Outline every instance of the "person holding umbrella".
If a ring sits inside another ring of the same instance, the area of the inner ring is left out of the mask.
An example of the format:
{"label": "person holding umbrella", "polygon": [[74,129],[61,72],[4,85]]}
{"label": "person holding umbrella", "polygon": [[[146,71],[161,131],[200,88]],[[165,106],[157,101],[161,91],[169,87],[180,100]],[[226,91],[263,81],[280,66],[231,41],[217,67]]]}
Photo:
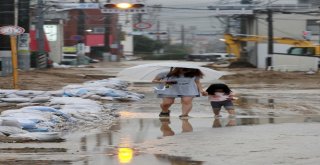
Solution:
{"label": "person holding umbrella", "polygon": [[170,111],[169,109],[174,102],[176,98],[181,98],[181,102],[182,114],[178,117],[185,118],[189,117],[188,115],[192,109],[192,102],[194,97],[199,97],[201,92],[202,96],[207,96],[207,92],[203,89],[200,80],[204,75],[199,69],[192,68],[188,68],[172,67],[169,72],[163,72],[159,74],[151,81],[160,85],[156,88],[155,92],[158,98],[162,98],[162,102],[160,105],[162,111],[160,112],[159,117],[170,117]]}

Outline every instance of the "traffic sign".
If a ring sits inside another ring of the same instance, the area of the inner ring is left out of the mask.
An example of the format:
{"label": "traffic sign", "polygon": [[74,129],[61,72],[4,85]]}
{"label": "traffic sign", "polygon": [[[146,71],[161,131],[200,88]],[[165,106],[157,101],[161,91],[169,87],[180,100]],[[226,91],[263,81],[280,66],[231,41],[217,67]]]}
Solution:
{"label": "traffic sign", "polygon": [[147,29],[152,27],[152,24],[151,24],[147,22],[139,22],[133,25],[135,27],[133,28],[140,29]]}
{"label": "traffic sign", "polygon": [[5,35],[16,36],[24,33],[25,31],[25,29],[21,27],[17,26],[4,26],[0,27],[0,34]]}

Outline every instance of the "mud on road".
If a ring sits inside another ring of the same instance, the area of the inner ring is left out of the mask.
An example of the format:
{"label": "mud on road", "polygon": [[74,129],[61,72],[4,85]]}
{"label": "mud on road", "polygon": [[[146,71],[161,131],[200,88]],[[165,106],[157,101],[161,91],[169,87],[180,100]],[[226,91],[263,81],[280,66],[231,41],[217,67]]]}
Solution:
{"label": "mud on road", "polygon": [[[240,68],[234,69],[221,68],[217,69],[231,73],[222,77],[220,81],[227,82],[240,99],[235,102],[238,115],[249,116],[256,115],[261,117],[266,116],[281,116],[300,115],[319,116],[320,108],[320,73],[309,75],[303,72],[284,72],[268,71],[250,68]],[[114,76],[116,72],[129,65],[125,63],[115,63],[106,65],[98,64],[101,66],[92,66],[88,68],[74,68],[52,69],[25,71],[20,71],[19,76],[19,80],[20,88],[26,90],[57,90],[67,85],[72,84],[82,83],[86,81],[106,78]],[[10,145],[1,149],[8,157],[0,159],[0,163],[13,164],[22,163],[20,160],[25,164],[71,164],[75,159],[82,158],[76,149],[70,151],[66,157],[63,150],[56,150],[56,144],[32,143],[34,144],[15,144],[10,141],[3,141],[9,143]],[[37,152],[48,156],[48,150],[56,152],[55,156],[62,157],[61,161],[53,160],[40,160],[36,159]],[[0,89],[10,89],[12,86],[12,77],[0,77]],[[146,87],[142,84],[129,89],[143,93],[147,93],[151,96],[151,89],[150,85]],[[23,160],[24,154],[17,160],[13,159],[14,155],[10,156],[12,152],[16,154],[22,153],[29,153],[36,161]],[[145,100],[138,104],[144,107],[151,106],[154,110],[157,106],[158,100],[154,100],[151,105],[149,100]],[[205,97],[201,100],[194,103],[195,107],[208,108]],[[14,105],[0,108],[0,110],[15,109]],[[61,148],[67,148],[65,145],[70,143],[61,143]],[[33,149],[34,145],[38,147]],[[208,84],[204,84],[206,87]]]}

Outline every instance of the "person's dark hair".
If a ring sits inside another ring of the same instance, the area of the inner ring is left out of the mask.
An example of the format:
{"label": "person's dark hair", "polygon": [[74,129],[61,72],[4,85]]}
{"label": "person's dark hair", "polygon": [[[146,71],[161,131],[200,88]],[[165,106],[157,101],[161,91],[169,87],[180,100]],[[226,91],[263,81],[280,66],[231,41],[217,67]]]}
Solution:
{"label": "person's dark hair", "polygon": [[232,91],[230,89],[226,84],[218,83],[216,84],[212,84],[207,88],[206,92],[207,92],[209,93],[207,94],[214,95],[215,92],[220,89],[221,90],[223,90],[223,92],[229,95]]}
{"label": "person's dark hair", "polygon": [[168,75],[168,77],[178,77],[183,74],[186,77],[194,77],[196,76],[201,78],[205,75],[198,69],[188,68],[180,68],[176,67],[178,68],[172,68]]}

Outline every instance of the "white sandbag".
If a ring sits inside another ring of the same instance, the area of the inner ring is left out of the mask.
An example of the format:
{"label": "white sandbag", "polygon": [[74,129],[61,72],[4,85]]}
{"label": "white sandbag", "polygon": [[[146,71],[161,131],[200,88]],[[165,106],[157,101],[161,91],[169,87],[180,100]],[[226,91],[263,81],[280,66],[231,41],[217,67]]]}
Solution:
{"label": "white sandbag", "polygon": [[23,130],[20,128],[9,126],[0,126],[0,132],[8,136],[10,135],[17,134],[21,134],[28,133],[28,131]]}
{"label": "white sandbag", "polygon": [[14,93],[10,93],[5,95],[7,96],[4,98],[20,98],[22,96],[19,96]]}
{"label": "white sandbag", "polygon": [[90,95],[88,98],[88,99],[97,100],[101,99],[101,96],[97,95]]}
{"label": "white sandbag", "polygon": [[6,110],[1,112],[1,116],[5,116],[9,114],[16,113],[21,113],[22,111],[22,109],[13,109],[9,110]]}
{"label": "white sandbag", "polygon": [[137,101],[141,99],[138,97],[132,96],[128,96],[126,97],[116,97],[113,99],[120,101],[126,102],[133,101]]}
{"label": "white sandbag", "polygon": [[66,89],[64,92],[64,96],[73,97],[80,97],[88,94],[90,92],[85,88],[78,88],[76,89]]}
{"label": "white sandbag", "polygon": [[23,103],[31,101],[30,100],[30,98],[25,98],[19,97],[21,98],[17,97],[19,98],[2,98],[1,100],[5,102],[14,103]]}
{"label": "white sandbag", "polygon": [[70,114],[73,115],[71,116],[78,120],[81,120],[93,122],[94,120],[94,118],[86,116],[84,116],[78,113],[74,113]]}
{"label": "white sandbag", "polygon": [[33,113],[44,112],[44,113],[48,112],[53,114],[55,114],[51,116],[51,120],[54,116],[55,115],[60,116],[65,119],[68,120],[70,119],[70,116],[64,113],[57,109],[51,107],[43,106],[31,106],[29,107],[24,107],[22,112],[27,113],[31,113],[29,112]]}
{"label": "white sandbag", "polygon": [[11,94],[16,92],[18,90],[9,90],[11,89],[8,90],[4,89],[0,89],[0,94],[5,94],[6,95]]}
{"label": "white sandbag", "polygon": [[40,112],[34,111],[36,112],[26,112],[12,113],[5,115],[2,116],[7,117],[11,117],[17,119],[19,122],[19,119],[27,119],[32,120],[36,122],[45,121],[49,121],[51,118],[52,114],[49,112]]}
{"label": "white sandbag", "polygon": [[50,102],[50,105],[68,105],[66,104],[71,105],[88,105],[97,106],[100,104],[97,102],[92,100],[79,98],[75,97],[53,97]]}
{"label": "white sandbag", "polygon": [[112,88],[116,89],[115,88],[119,89],[122,88],[126,88],[129,84],[126,82],[116,78],[108,78],[110,79],[106,79],[94,81],[89,81],[84,83],[85,86],[94,86],[98,87],[96,86],[105,87]]}
{"label": "white sandbag", "polygon": [[8,126],[13,127],[22,128],[22,127],[18,120],[14,118],[9,118],[1,117],[2,123],[1,121],[1,126]]}
{"label": "white sandbag", "polygon": [[64,92],[63,90],[58,90],[56,91],[48,91],[48,94],[54,97],[62,97]]}
{"label": "white sandbag", "polygon": [[115,99],[112,97],[101,97],[101,100],[112,101]]}
{"label": "white sandbag", "polygon": [[15,94],[20,96],[27,97],[33,96],[42,95],[46,93],[45,91],[40,91],[26,90],[21,90],[16,92],[15,93]]}
{"label": "white sandbag", "polygon": [[26,132],[28,133],[20,134],[14,134],[9,136],[9,137],[14,138],[21,139],[19,138],[23,139],[27,139],[25,138],[29,139],[43,141],[50,141],[61,140],[62,138],[60,134],[61,133],[55,132]]}
{"label": "white sandbag", "polygon": [[96,105],[90,104],[92,105],[66,105],[59,111],[61,111],[68,114],[73,113],[83,112],[90,113],[96,113],[101,112],[102,108],[103,108],[102,105]]}
{"label": "white sandbag", "polygon": [[48,97],[44,96],[41,97],[37,96],[39,97],[35,97],[30,100],[31,103],[43,103],[47,102],[52,98],[48,96],[46,96]]}
{"label": "white sandbag", "polygon": [[18,121],[22,128],[22,129],[26,130],[31,129],[36,129],[37,127],[37,122],[34,121],[29,119],[23,119],[19,118]]}
{"label": "white sandbag", "polygon": [[40,103],[33,103],[27,102],[25,103],[20,103],[16,104],[17,107],[21,107],[34,106],[40,105]]}

